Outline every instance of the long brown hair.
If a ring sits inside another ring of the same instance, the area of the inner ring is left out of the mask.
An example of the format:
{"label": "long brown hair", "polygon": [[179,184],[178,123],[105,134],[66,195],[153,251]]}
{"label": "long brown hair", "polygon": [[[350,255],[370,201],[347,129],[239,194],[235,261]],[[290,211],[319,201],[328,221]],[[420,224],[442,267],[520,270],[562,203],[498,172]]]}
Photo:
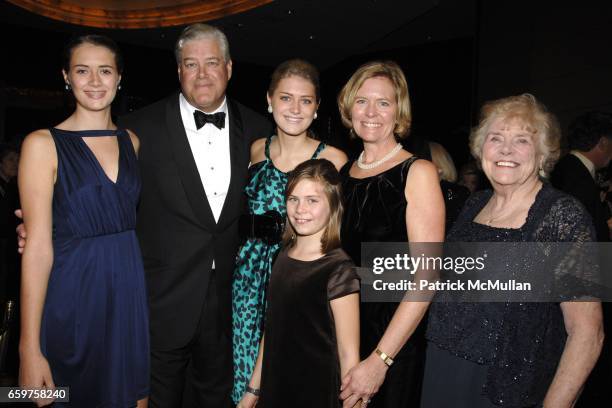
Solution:
{"label": "long brown hair", "polygon": [[[324,254],[336,248],[340,247],[340,233],[343,210],[341,188],[341,179],[339,174],[334,165],[329,161],[325,159],[312,159],[304,162],[299,165],[289,174],[286,188],[285,201],[290,196],[298,183],[303,180],[311,180],[321,184],[330,208],[330,215],[327,226],[321,239],[321,249]],[[282,240],[284,246],[290,248],[295,245],[295,231],[292,225],[287,221]]]}

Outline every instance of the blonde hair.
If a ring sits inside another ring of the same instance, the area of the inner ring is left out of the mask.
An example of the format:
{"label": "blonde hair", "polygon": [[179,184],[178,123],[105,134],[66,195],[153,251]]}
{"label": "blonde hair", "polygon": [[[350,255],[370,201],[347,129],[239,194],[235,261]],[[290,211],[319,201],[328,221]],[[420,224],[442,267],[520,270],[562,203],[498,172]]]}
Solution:
{"label": "blonde hair", "polygon": [[394,130],[394,134],[398,139],[402,139],[408,135],[411,125],[412,118],[408,87],[406,79],[402,70],[397,63],[390,61],[371,61],[359,67],[342,89],[338,97],[338,104],[342,122],[346,128],[352,129],[351,111],[355,101],[357,93],[366,80],[375,77],[384,77],[391,81],[395,91],[397,107],[396,122]]}
{"label": "blonde hair", "polygon": [[429,146],[431,154],[432,161],[436,166],[438,168],[441,179],[450,182],[457,182],[457,171],[452,158],[448,152],[443,146],[438,143],[434,142],[429,142]]}
{"label": "blonde hair", "polygon": [[560,141],[561,137],[560,128],[557,120],[553,114],[531,94],[526,93],[520,95],[503,98],[485,103],[481,109],[480,122],[472,131],[470,135],[470,149],[473,156],[480,162],[484,141],[491,125],[495,120],[500,119],[507,123],[516,121],[535,136],[537,151],[543,156],[540,165],[541,176],[546,176],[553,168],[560,155]]}
{"label": "blonde hair", "polygon": [[[321,249],[324,254],[336,248],[340,247],[340,233],[343,210],[341,188],[341,179],[339,174],[334,165],[329,161],[325,159],[312,159],[304,162],[299,165],[289,174],[285,194],[285,201],[291,195],[294,189],[299,182],[305,180],[310,180],[320,183],[323,187],[323,191],[330,207],[330,215],[327,226],[321,239]],[[295,244],[294,238],[296,234],[294,228],[288,220],[282,238],[283,246],[290,248]]]}

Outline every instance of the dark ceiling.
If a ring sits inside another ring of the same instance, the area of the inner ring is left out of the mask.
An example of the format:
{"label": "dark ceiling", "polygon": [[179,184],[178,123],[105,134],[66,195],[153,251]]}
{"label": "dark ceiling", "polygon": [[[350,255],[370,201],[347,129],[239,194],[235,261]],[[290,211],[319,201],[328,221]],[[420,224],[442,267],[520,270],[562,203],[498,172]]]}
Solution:
{"label": "dark ceiling", "polygon": [[[299,56],[312,61],[323,70],[351,56],[422,44],[472,36],[475,25],[475,0],[415,0],[405,1],[383,0],[281,0],[249,11],[209,22],[224,30],[230,39],[233,59],[263,66],[273,66],[290,56]],[[42,17],[2,1],[0,5],[0,22],[4,24],[14,24],[38,29],[72,33],[103,32],[124,43],[163,49],[172,49],[174,41],[182,27],[147,29],[125,29],[121,30],[99,29],[68,24]]]}

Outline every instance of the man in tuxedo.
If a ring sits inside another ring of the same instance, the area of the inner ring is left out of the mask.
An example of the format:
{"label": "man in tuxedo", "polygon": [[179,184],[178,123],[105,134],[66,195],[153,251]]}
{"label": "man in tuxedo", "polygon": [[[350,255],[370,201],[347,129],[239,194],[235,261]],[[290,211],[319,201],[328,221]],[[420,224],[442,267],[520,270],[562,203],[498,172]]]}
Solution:
{"label": "man in tuxedo", "polygon": [[607,207],[602,199],[602,194],[594,179],[596,170],[607,167],[612,157],[612,113],[598,112],[593,111],[584,114],[576,118],[570,127],[568,138],[571,151],[557,163],[551,175],[551,182],[555,187],[576,197],[586,208],[593,220],[598,241],[610,241],[610,233],[609,224],[610,214]]}
{"label": "man in tuxedo", "polygon": [[272,130],[270,123],[259,115],[226,96],[226,86],[233,72],[227,39],[218,28],[203,24],[194,24],[184,29],[176,44],[175,51],[181,88],[179,92],[127,116],[120,121],[121,126],[133,130],[140,138],[139,164],[143,180],[137,227],[145,268],[150,308],[151,364],[152,377],[150,399],[150,407],[230,407],[229,397],[232,384],[231,322],[231,283],[235,257],[239,246],[238,221],[244,207],[243,189],[246,183],[251,140],[269,135]]}

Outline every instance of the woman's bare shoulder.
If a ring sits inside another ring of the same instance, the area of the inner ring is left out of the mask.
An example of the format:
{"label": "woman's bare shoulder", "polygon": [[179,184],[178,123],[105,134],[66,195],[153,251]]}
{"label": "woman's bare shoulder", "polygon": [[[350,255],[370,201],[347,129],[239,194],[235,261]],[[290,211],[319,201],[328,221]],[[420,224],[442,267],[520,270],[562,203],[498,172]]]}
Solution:
{"label": "woman's bare shoulder", "polygon": [[261,138],[254,141],[251,145],[250,155],[250,159],[251,163],[256,163],[265,160],[265,146],[266,138]]}

